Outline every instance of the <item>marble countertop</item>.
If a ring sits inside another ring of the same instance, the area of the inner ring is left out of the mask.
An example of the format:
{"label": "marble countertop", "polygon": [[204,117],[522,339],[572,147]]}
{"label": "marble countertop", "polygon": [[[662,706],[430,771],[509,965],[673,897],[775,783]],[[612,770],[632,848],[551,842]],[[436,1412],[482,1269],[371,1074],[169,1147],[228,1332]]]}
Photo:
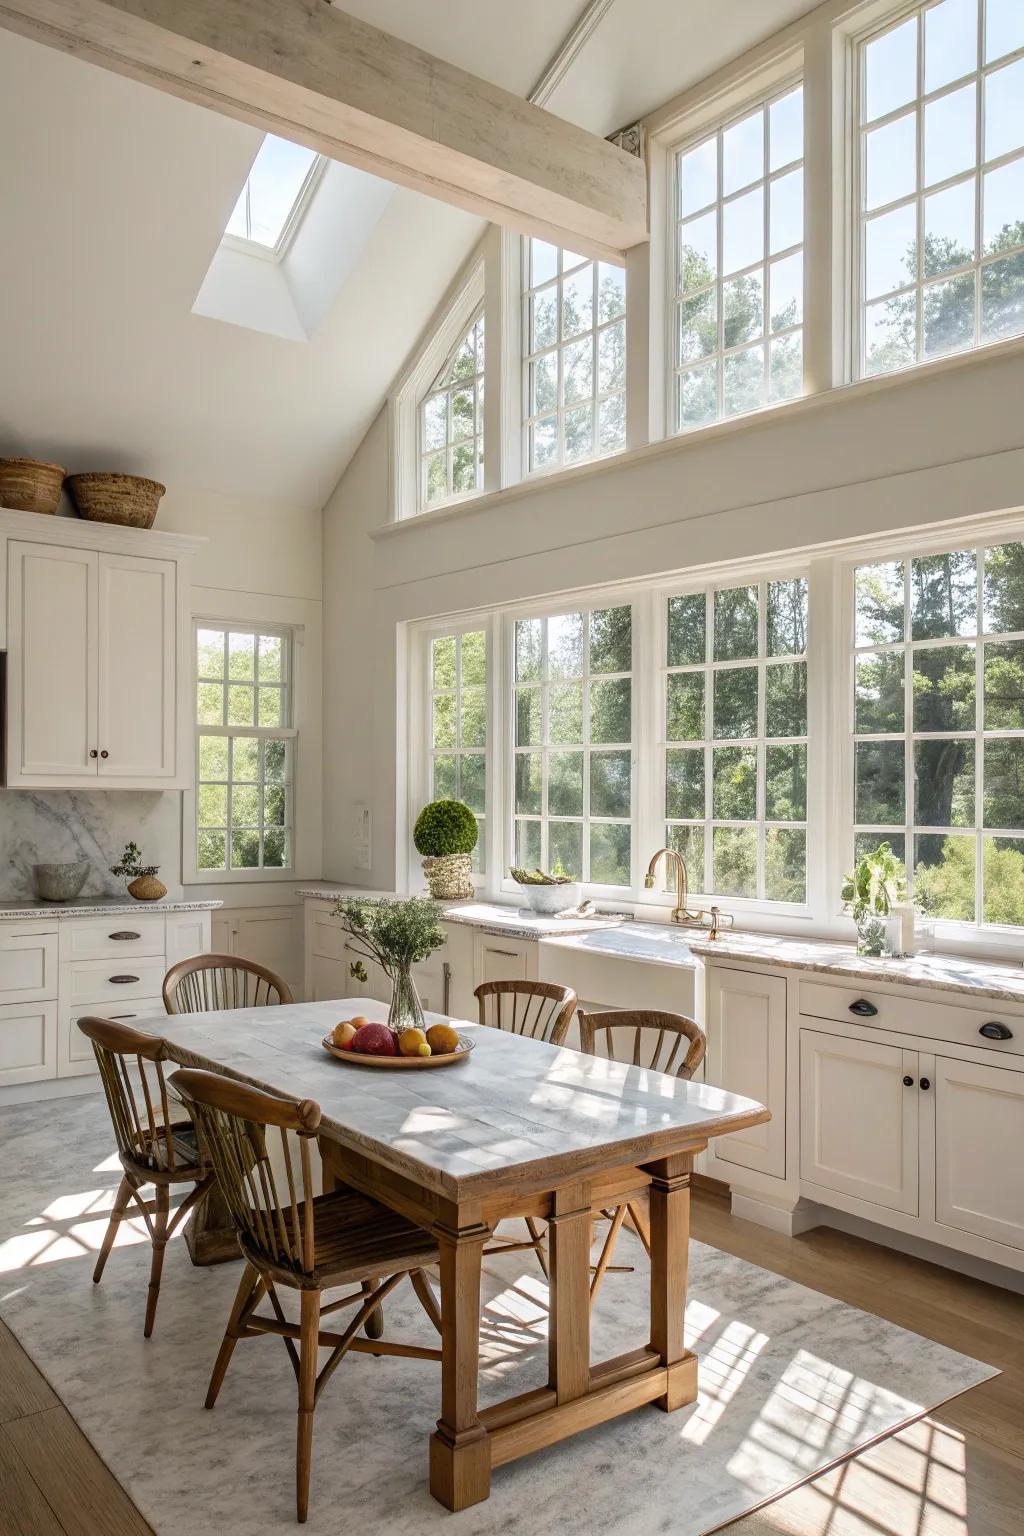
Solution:
{"label": "marble countertop", "polygon": [[[448,922],[477,927],[490,932],[529,940],[552,936],[598,932],[617,927],[622,920],[615,918],[567,918],[537,915],[509,904],[469,901],[443,904],[443,919]],[[344,897],[364,897],[368,899],[399,899],[396,892],[384,892],[351,887],[318,886],[301,889],[296,893],[300,898],[334,900]]]}
{"label": "marble countertop", "polygon": [[694,935],[688,942],[693,952],[706,960],[733,959],[878,983],[891,983],[969,995],[977,998],[1024,1003],[1024,967],[956,956],[924,955],[901,959],[860,957],[850,945],[759,934],[741,934],[712,940]]}
{"label": "marble countertop", "polygon": [[140,902],[112,896],[81,897],[69,902],[54,902],[35,899],[0,898],[0,920],[38,919],[41,915],[57,919],[92,915],[107,916],[143,912],[180,912],[218,909],[224,904],[221,900],[162,900],[151,902]]}
{"label": "marble countertop", "polygon": [[700,1140],[769,1119],[768,1111],[759,1103],[698,1082],[690,1082],[459,1020],[457,1028],[475,1043],[466,1063],[433,1071],[392,1071],[344,1064],[325,1053],[320,1042],[340,1017],[361,1013],[370,1020],[385,1021],[388,1007],[372,999],[344,1000],[138,1020],[136,1027],[165,1037],[176,1060],[228,1074],[288,1098],[314,1098],[322,1108],[321,1132],[448,1197],[484,1196],[489,1188],[507,1185],[510,1177],[556,1182],[626,1162],[644,1161],[673,1150],[688,1139]]}

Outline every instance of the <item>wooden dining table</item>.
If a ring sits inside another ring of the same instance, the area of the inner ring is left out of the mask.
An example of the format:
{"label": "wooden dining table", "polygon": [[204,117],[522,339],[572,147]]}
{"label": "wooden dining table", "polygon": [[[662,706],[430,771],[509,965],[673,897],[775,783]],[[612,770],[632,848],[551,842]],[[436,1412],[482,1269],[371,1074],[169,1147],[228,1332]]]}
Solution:
{"label": "wooden dining table", "polygon": [[[488,1498],[493,1469],[648,1403],[670,1412],[697,1399],[697,1359],[684,1345],[691,1175],[695,1158],[711,1139],[765,1121],[771,1114],[763,1105],[712,1087],[454,1020],[474,1048],[465,1061],[428,1071],[365,1067],[337,1061],[320,1044],[339,1019],[357,1014],[382,1022],[388,1010],[374,999],[347,1000],[152,1018],[139,1025],[164,1038],[178,1063],[219,1071],[282,1097],[316,1099],[322,1110],[319,1135],[326,1190],[341,1182],[356,1187],[433,1232],[439,1245],[442,1348],[440,1414],[429,1447],[429,1490],[447,1509],[460,1510]],[[481,1410],[478,1405],[482,1254],[498,1221],[527,1215],[547,1222],[549,1281],[548,1375],[546,1385]],[[630,1352],[597,1362],[590,1359],[590,1258],[593,1217],[603,1209],[648,1197],[650,1214],[650,1329]]]}

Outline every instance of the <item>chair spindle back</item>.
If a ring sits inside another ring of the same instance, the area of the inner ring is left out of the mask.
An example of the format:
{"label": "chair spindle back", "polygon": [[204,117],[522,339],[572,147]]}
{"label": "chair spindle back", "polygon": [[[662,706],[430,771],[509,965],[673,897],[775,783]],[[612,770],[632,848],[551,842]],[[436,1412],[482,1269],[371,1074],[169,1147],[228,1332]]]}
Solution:
{"label": "chair spindle back", "polygon": [[481,1025],[489,1025],[526,1037],[557,1045],[563,1044],[577,1004],[577,995],[572,989],[552,983],[520,980],[484,982],[475,989]]}
{"label": "chair spindle back", "polygon": [[[321,1107],[309,1099],[294,1104],[214,1073],[188,1068],[176,1071],[169,1080],[193,1114],[203,1148],[214,1169],[221,1192],[246,1246],[255,1259],[301,1276],[312,1276],[315,1266],[313,1184],[310,1145],[321,1119]],[[283,1183],[281,1189],[274,1169],[275,1129],[278,1134]],[[293,1154],[297,1142],[299,1176],[297,1181]]]}
{"label": "chair spindle back", "polygon": [[93,1016],[78,1019],[78,1028],[92,1041],[121,1159],[143,1169],[176,1172],[182,1163],[180,1156],[176,1161],[174,1139],[167,1129],[171,1121],[163,1063],[170,1058],[165,1041],[115,1022]]}
{"label": "chair spindle back", "polygon": [[167,1014],[183,1014],[291,1004],[293,997],[286,983],[272,971],[258,963],[235,956],[218,954],[201,954],[182,961],[168,971],[163,984],[163,998]]}
{"label": "chair spindle back", "polygon": [[582,1048],[585,1053],[671,1075],[686,1080],[690,1079],[704,1057],[707,1038],[701,1026],[689,1017],[659,1011],[627,1010],[596,1013],[578,1013]]}

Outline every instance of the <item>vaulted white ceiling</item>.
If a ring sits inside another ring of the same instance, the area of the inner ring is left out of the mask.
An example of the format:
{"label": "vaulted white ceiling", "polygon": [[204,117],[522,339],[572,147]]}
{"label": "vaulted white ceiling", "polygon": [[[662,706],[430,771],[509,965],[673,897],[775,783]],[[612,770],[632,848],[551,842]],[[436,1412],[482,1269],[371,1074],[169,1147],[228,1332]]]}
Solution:
{"label": "vaulted white ceiling", "polygon": [[[346,251],[347,278],[310,340],[287,340],[191,312],[261,138],[257,131],[0,30],[0,349],[0,450],[55,458],[72,469],[123,467],[177,485],[316,506],[325,501],[481,227],[471,216],[398,188],[356,252]],[[810,8],[806,0],[613,0],[547,104],[549,109],[603,134],[639,117]],[[584,8],[580,0],[465,0],[345,0],[344,9],[522,95],[530,92]]]}

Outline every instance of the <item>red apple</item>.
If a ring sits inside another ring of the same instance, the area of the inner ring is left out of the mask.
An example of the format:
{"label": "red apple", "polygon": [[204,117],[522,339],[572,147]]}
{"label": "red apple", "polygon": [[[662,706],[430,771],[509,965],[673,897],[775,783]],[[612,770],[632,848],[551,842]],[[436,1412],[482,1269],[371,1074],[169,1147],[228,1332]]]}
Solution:
{"label": "red apple", "polygon": [[385,1024],[367,1023],[358,1030],[350,1043],[350,1048],[354,1053],[385,1056],[395,1055],[397,1049],[394,1034]]}

